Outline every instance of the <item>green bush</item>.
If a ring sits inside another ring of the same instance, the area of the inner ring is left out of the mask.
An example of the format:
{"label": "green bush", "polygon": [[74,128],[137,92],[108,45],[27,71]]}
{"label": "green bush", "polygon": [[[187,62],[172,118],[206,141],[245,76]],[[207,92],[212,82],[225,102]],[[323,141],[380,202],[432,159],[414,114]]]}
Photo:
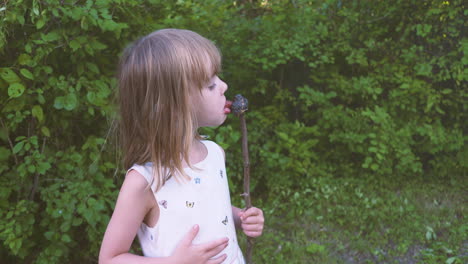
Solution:
{"label": "green bush", "polygon": [[[119,55],[129,42],[156,29],[171,27],[192,29],[215,41],[223,53],[223,77],[229,85],[228,97],[241,92],[251,101],[247,117],[252,166],[254,205],[262,207],[276,229],[266,233],[255,256],[262,263],[281,263],[297,255],[297,263],[304,263],[311,258],[319,262],[340,262],[330,256],[339,251],[323,233],[291,231],[305,224],[297,219],[312,219],[309,228],[314,232],[321,224],[337,230],[346,226],[363,235],[391,237],[405,250],[405,229],[396,229],[391,225],[406,223],[418,215],[405,199],[381,193],[386,188],[397,188],[407,182],[430,178],[446,181],[465,175],[467,167],[466,124],[467,38],[462,34],[466,12],[463,1],[349,1],[333,0],[311,1],[231,1],[89,0],[85,1],[22,0],[3,2],[0,8],[0,171],[2,179],[0,186],[0,258],[12,263],[73,263],[96,262],[100,242],[112,210],[123,175],[115,142],[114,76]],[[232,195],[235,204],[241,205],[242,167],[238,121],[232,116],[224,126],[202,131],[226,148]],[[445,245],[429,245],[422,258],[428,262],[443,259]],[[424,238],[425,228],[414,235]],[[372,256],[385,259],[380,250]],[[452,263],[459,261],[452,249]],[[456,235],[452,243],[461,243]]]}

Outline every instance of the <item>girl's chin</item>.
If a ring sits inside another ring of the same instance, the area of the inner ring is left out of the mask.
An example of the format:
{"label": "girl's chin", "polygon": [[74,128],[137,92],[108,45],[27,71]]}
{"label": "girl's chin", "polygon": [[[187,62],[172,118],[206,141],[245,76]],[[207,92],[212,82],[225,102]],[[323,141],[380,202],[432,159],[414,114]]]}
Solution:
{"label": "girl's chin", "polygon": [[211,122],[210,123],[206,123],[199,126],[200,127],[215,127],[219,126],[223,124],[227,118],[227,115],[224,115],[220,120]]}

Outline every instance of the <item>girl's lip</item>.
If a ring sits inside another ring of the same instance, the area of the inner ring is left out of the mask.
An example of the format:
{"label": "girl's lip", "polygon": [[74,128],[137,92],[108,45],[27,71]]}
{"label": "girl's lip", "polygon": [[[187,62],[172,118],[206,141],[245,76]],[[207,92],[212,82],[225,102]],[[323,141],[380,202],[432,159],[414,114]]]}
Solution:
{"label": "girl's lip", "polygon": [[232,101],[226,100],[226,102],[224,108],[224,113],[227,114],[231,113],[231,111]]}

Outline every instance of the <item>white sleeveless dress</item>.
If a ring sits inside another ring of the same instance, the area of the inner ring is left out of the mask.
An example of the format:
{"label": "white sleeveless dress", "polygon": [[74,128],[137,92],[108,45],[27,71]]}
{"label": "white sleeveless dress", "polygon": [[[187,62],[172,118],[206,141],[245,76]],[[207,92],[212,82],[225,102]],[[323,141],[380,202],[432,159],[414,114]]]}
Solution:
{"label": "white sleeveless dress", "polygon": [[[179,182],[172,177],[168,180],[160,190],[154,194],[159,207],[160,214],[158,222],[153,228],[142,223],[138,231],[138,236],[144,256],[151,257],[166,257],[171,255],[181,240],[195,224],[199,224],[199,232],[192,243],[196,244],[203,243],[225,237],[229,237],[229,245],[218,255],[227,254],[227,259],[222,263],[231,264],[245,264],[244,259],[236,238],[236,232],[233,218],[228,184],[223,153],[220,147],[215,142],[202,140],[208,151],[207,157],[199,163],[193,165],[194,169],[186,168],[185,172],[191,178],[190,182]],[[152,163],[147,163],[143,165],[134,165],[128,171],[135,170],[145,177],[148,182],[152,182]],[[154,192],[154,183],[152,187]]]}

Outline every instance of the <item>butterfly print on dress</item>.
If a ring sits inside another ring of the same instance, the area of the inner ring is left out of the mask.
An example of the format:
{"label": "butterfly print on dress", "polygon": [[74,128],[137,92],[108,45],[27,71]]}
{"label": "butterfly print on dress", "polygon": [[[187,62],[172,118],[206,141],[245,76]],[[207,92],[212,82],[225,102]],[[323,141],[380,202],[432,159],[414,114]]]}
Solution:
{"label": "butterfly print on dress", "polygon": [[167,208],[167,201],[166,200],[163,200],[159,201],[159,204],[165,208],[166,210]]}

